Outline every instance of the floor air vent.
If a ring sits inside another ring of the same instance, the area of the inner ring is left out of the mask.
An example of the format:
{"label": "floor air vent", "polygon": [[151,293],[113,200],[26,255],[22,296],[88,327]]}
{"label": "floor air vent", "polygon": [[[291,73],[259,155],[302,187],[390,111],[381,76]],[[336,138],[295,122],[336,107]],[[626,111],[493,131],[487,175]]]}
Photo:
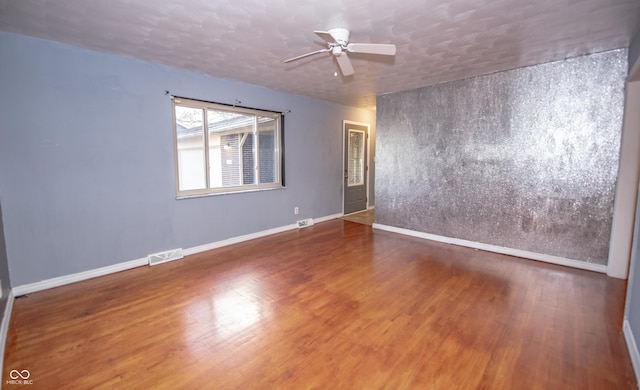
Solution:
{"label": "floor air vent", "polygon": [[156,265],[183,258],[182,248],[177,248],[179,249],[174,249],[166,251],[148,255],[148,264],[151,266]]}
{"label": "floor air vent", "polygon": [[300,228],[308,227],[314,225],[314,222],[312,218],[310,218],[306,219],[297,221],[297,227]]}

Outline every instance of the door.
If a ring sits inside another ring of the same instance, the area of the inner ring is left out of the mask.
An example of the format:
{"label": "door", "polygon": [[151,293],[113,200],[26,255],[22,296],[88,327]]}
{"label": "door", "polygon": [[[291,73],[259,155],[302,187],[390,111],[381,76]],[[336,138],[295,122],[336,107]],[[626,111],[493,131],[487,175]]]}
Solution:
{"label": "door", "polygon": [[344,137],[344,144],[345,148],[344,153],[344,214],[348,214],[367,209],[367,153],[369,125],[355,122],[343,121]]}

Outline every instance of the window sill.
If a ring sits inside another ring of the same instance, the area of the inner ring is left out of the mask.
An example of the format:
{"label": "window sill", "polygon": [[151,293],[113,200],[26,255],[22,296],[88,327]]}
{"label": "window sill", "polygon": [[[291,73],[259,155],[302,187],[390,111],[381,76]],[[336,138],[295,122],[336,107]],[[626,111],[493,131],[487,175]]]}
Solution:
{"label": "window sill", "polygon": [[227,191],[204,193],[199,194],[181,195],[177,195],[175,200],[180,200],[187,199],[207,197],[225,195],[241,194],[246,193],[258,192],[285,189],[285,186],[277,186],[275,187],[268,187],[247,189],[239,190]]}

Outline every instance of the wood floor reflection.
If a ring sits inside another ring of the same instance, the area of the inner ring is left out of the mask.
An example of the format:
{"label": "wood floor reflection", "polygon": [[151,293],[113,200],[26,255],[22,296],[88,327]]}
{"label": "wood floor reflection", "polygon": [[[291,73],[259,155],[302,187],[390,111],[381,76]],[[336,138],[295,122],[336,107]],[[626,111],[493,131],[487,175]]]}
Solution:
{"label": "wood floor reflection", "polygon": [[346,215],[342,217],[342,219],[353,222],[367,225],[372,226],[374,222],[375,209],[366,210]]}
{"label": "wood floor reflection", "polygon": [[182,260],[153,267],[143,267],[26,296],[15,301],[5,355],[3,381],[9,380],[9,370],[29,370],[32,389],[92,388],[163,389],[303,389],[310,388],[351,389],[477,389],[608,389],[635,388],[635,379],[621,331],[625,282],[604,275],[407,237],[342,220],[332,221],[190,256]]}

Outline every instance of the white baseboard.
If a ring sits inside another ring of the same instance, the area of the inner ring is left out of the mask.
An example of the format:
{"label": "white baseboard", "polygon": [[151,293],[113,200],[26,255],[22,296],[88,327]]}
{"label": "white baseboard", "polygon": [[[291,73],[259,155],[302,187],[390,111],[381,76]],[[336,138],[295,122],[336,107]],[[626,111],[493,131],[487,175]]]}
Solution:
{"label": "white baseboard", "polygon": [[0,326],[0,372],[4,372],[4,357],[7,337],[11,318],[12,311],[14,300],[14,295],[13,291],[10,291],[8,297],[3,317]]}
{"label": "white baseboard", "polygon": [[[230,245],[263,237],[287,231],[297,229],[298,227],[296,223],[262,231],[245,235],[235,237],[211,243],[189,248],[183,250],[183,254],[186,256]],[[314,219],[314,223],[318,223],[334,219],[340,218],[343,214],[334,214],[331,215]]]}
{"label": "white baseboard", "polygon": [[[138,267],[148,265],[148,259],[145,257],[109,266],[72,274],[14,287],[12,291],[16,297],[85,280]],[[297,229],[297,223],[283,226],[219,241],[190,248],[183,249],[183,255],[185,256],[242,242],[286,231]],[[317,223],[339,218],[343,215],[340,213],[313,219]]]}
{"label": "white baseboard", "polygon": [[629,322],[627,318],[625,318],[623,324],[623,332],[628,351],[630,356],[636,377],[636,378],[640,378],[640,354]]}
{"label": "white baseboard", "polygon": [[372,228],[425,239],[477,249],[502,254],[524,258],[534,260],[586,270],[603,273],[607,272],[607,265],[594,264],[586,262],[533,252],[509,248],[488,244],[441,236],[412,230],[374,223]]}
{"label": "white baseboard", "polygon": [[129,261],[91,270],[49,279],[19,286],[13,288],[13,292],[16,297],[40,291],[73,283],[101,276],[134,268],[148,264],[148,259],[146,257]]}
{"label": "white baseboard", "polygon": [[318,223],[327,221],[340,218],[344,215],[341,213],[337,213],[332,215],[331,215],[314,219],[315,223]]}
{"label": "white baseboard", "polygon": [[202,245],[185,249],[183,251],[184,256],[187,256],[214,249],[254,239],[295,229],[297,228],[297,224],[292,224],[283,226],[245,235],[234,237],[227,239]]}

